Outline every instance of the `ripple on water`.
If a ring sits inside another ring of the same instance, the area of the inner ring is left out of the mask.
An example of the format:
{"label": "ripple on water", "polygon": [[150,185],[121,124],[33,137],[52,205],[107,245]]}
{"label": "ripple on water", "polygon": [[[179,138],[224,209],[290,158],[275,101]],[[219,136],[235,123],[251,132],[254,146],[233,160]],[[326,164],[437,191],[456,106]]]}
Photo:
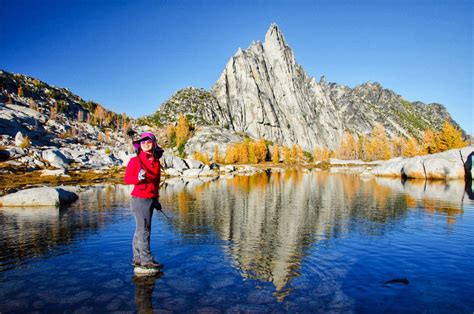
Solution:
{"label": "ripple on water", "polygon": [[197,293],[204,290],[206,286],[202,281],[197,279],[193,277],[189,277],[181,276],[182,277],[166,278],[166,280],[168,285],[179,292],[191,294]]}

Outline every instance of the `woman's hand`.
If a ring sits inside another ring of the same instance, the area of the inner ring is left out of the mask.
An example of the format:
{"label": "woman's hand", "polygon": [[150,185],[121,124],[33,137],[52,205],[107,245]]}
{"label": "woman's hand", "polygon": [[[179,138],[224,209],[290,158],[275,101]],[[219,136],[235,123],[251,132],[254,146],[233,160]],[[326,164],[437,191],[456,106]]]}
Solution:
{"label": "woman's hand", "polygon": [[162,207],[160,202],[159,202],[157,198],[156,198],[154,199],[153,200],[152,207],[158,211],[162,211]]}
{"label": "woman's hand", "polygon": [[146,171],[144,169],[140,169],[140,170],[138,174],[138,180],[140,181],[144,181],[146,177]]}

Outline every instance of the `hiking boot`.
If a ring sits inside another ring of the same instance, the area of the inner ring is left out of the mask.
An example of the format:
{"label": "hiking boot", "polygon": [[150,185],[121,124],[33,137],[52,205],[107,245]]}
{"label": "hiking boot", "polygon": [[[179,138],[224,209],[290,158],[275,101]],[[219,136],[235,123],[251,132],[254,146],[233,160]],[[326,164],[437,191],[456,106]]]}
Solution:
{"label": "hiking boot", "polygon": [[164,265],[159,263],[155,261],[151,261],[153,262],[144,263],[138,266],[140,266],[146,268],[150,268],[161,269],[165,266]]}
{"label": "hiking boot", "polygon": [[132,266],[136,267],[141,265],[141,264],[140,260],[136,259],[134,259],[132,263]]}

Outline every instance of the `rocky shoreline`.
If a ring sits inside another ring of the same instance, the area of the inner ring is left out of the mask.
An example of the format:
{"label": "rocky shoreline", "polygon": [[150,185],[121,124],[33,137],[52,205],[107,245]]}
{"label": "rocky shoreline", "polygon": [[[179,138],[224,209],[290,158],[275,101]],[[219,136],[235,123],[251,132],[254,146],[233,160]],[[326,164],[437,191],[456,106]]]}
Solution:
{"label": "rocky shoreline", "polygon": [[[50,149],[43,151],[41,160],[26,161],[36,163],[43,162],[53,169],[46,169],[25,173],[22,181],[22,175],[12,173],[12,170],[4,170],[0,175],[5,183],[9,177],[9,188],[2,187],[4,196],[0,198],[0,206],[38,206],[49,205],[60,206],[76,200],[79,186],[92,185],[99,182],[122,183],[124,167],[132,155],[123,154],[128,160],[119,159],[109,155],[109,161],[113,161],[94,169],[78,171],[79,167],[70,167],[71,163],[61,149]],[[472,159],[474,155],[474,146],[469,146],[461,149],[454,149],[438,154],[419,156],[404,159],[396,158],[385,161],[365,162],[358,160],[346,160],[330,159],[328,172],[333,173],[348,173],[360,175],[364,177],[397,177],[405,179],[442,180],[472,179]],[[209,166],[199,161],[192,159],[184,159],[166,153],[162,158],[164,180],[179,181],[185,182],[195,180],[205,181],[214,180],[220,177],[231,177],[237,175],[249,176],[262,172],[281,172],[290,166],[282,164],[236,165],[219,165],[214,163]],[[317,164],[308,164],[298,166],[303,172],[322,171]],[[23,151],[17,148],[12,148],[8,151],[21,155]],[[58,185],[55,187],[37,187],[42,185]],[[32,181],[28,183],[28,176]],[[13,176],[17,176],[16,181]]]}

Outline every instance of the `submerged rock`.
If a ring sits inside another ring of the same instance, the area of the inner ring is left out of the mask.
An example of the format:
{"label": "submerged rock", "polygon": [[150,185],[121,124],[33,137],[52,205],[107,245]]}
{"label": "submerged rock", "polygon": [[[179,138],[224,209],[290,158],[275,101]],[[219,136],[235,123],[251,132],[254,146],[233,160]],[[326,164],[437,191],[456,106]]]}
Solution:
{"label": "submerged rock", "polygon": [[270,291],[264,290],[257,290],[252,292],[248,295],[247,299],[250,304],[265,304],[272,303],[276,301],[276,299]]}
{"label": "submerged rock", "polygon": [[209,283],[210,287],[213,289],[219,289],[227,287],[232,285],[235,284],[235,280],[234,276],[226,275],[222,276],[218,276],[217,278],[213,278]]}
{"label": "submerged rock", "polygon": [[180,292],[185,293],[193,294],[203,290],[205,288],[205,284],[199,280],[195,278],[191,277],[182,277],[178,278],[168,279],[170,280],[168,284],[174,289]]}

